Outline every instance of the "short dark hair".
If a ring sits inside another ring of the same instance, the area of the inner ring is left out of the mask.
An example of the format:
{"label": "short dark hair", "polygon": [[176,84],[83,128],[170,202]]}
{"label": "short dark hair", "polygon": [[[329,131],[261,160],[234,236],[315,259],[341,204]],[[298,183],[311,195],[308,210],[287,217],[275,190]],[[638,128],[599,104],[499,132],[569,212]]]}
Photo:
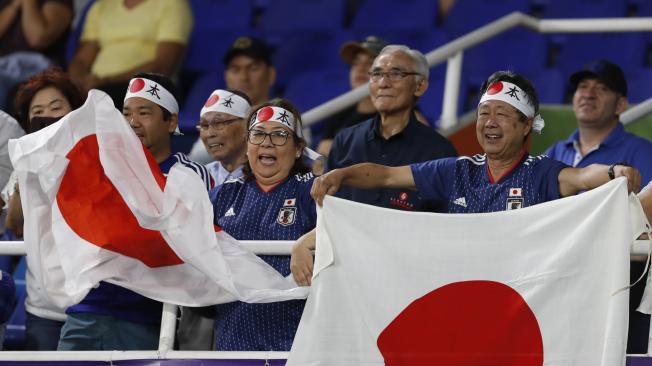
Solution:
{"label": "short dark hair", "polygon": [[68,74],[59,68],[50,68],[39,74],[33,76],[19,86],[17,93],[14,100],[14,112],[20,125],[24,131],[30,131],[29,112],[29,106],[36,93],[48,87],[53,87],[60,91],[65,97],[73,110],[77,109],[83,104],[85,99],[78,87],[73,83]]}
{"label": "short dark hair", "polygon": [[[533,84],[525,77],[510,70],[505,70],[501,71],[497,71],[490,75],[488,79],[484,81],[480,89],[480,97],[484,95],[489,86],[498,81],[505,81],[516,85],[524,91],[527,95],[531,104],[534,106],[535,112],[535,116],[539,111],[539,103],[538,94]],[[517,109],[521,120],[524,121],[529,118]]]}
{"label": "short dark hair", "polygon": [[[262,108],[268,106],[272,106],[284,108],[294,116],[296,123],[295,130],[292,135],[295,144],[305,147],[307,146],[307,142],[297,134],[297,130],[302,129],[303,125],[300,112],[298,110],[289,100],[281,98],[276,98],[266,102],[265,102],[253,107],[250,111],[246,119],[248,124],[247,129],[249,130],[253,119],[255,119],[256,113]],[[303,156],[301,156],[295,160],[294,164],[289,173],[289,176],[311,172],[311,168],[305,163]],[[246,180],[254,178],[248,159],[243,166],[243,172]]]}
{"label": "short dark hair", "polygon": [[[131,78],[144,78],[155,82],[161,85],[169,92],[170,92],[177,102],[179,101],[177,88],[174,82],[168,76],[158,73],[144,72],[135,74]],[[163,113],[163,119],[166,121],[170,120],[172,113],[162,106],[158,105]]]}

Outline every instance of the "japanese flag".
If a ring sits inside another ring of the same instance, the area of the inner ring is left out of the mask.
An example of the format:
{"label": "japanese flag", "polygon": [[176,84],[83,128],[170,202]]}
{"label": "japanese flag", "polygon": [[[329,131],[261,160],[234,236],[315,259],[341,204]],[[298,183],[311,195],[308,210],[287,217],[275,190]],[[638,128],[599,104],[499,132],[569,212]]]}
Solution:
{"label": "japanese flag", "polygon": [[174,165],[166,178],[106,94],[94,90],[89,93],[87,102],[55,124],[17,140],[10,141],[10,155],[19,179],[25,222],[24,236],[31,279],[58,306],[64,307],[79,302],[98,281],[107,281],[124,287],[156,300],[183,305],[196,306],[241,300],[248,302],[267,302],[306,297],[306,289],[296,287],[291,279],[285,278],[253,254],[244,249],[230,236],[222,232],[215,233],[212,208],[203,182],[195,172],[179,164]]}
{"label": "japanese flag", "polygon": [[629,248],[644,223],[636,197],[628,198],[625,179],[621,179],[580,195],[518,210],[486,214],[437,214],[400,212],[327,197],[318,218],[317,249],[313,286],[288,360],[287,365],[385,365],[389,366],[434,365],[532,366],[537,365],[624,365],[627,328],[628,302]]}

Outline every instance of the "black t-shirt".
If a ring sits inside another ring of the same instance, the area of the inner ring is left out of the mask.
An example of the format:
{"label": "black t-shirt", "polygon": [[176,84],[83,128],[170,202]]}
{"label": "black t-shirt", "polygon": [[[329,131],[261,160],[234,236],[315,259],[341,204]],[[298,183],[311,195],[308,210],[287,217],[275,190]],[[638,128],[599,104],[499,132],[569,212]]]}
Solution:
{"label": "black t-shirt", "polygon": [[[66,45],[70,26],[48,49],[39,50],[35,50],[29,46],[22,29],[22,23],[20,9],[11,25],[7,29],[0,37],[0,56],[4,56],[19,51],[35,51],[41,53],[60,66],[64,66]],[[60,3],[74,11],[73,6],[73,0],[38,0],[38,5],[42,8],[47,2],[55,2]],[[0,9],[4,9],[5,7],[9,6],[12,0],[0,0]]]}

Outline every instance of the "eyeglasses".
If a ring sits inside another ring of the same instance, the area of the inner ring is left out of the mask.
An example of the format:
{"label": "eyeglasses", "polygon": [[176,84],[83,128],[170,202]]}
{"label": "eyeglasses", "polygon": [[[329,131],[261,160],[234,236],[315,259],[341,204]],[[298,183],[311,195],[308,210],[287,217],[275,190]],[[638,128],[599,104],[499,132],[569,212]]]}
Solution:
{"label": "eyeglasses", "polygon": [[421,75],[416,72],[407,72],[399,70],[392,70],[385,72],[379,70],[375,70],[368,73],[370,78],[371,82],[379,82],[384,76],[392,82],[396,82],[401,80],[410,75]]}
{"label": "eyeglasses", "polygon": [[261,145],[269,135],[271,143],[275,146],[281,146],[286,145],[289,134],[287,131],[274,131],[270,133],[267,133],[261,130],[249,130],[248,141],[255,145]]}
{"label": "eyeglasses", "polygon": [[207,123],[202,121],[202,122],[195,126],[198,131],[207,131],[211,128],[215,129],[216,130],[222,130],[227,126],[233,124],[233,123],[242,120],[238,118],[233,119],[221,121],[215,120]]}

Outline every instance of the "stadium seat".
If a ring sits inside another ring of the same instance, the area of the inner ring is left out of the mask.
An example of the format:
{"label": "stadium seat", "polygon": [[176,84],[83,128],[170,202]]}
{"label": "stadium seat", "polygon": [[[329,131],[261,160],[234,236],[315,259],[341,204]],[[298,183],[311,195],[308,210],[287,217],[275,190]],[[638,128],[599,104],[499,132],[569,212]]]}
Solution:
{"label": "stadium seat", "polygon": [[260,30],[266,33],[285,34],[307,31],[334,31],[340,29],[344,25],[345,5],[345,0],[273,0],[266,8],[260,19],[258,26]]}
{"label": "stadium seat", "polygon": [[631,103],[640,103],[652,97],[652,69],[648,68],[638,68],[640,69],[626,71],[626,76],[628,83],[628,98]]}
{"label": "stadium seat", "polygon": [[288,99],[303,113],[350,90],[350,86],[347,72],[339,68],[335,69],[313,70],[301,73],[291,78],[285,91],[284,97]]}
{"label": "stadium seat", "polygon": [[451,39],[455,39],[512,12],[518,11],[527,14],[532,10],[528,1],[516,0],[464,0],[462,1],[456,1],[446,17],[443,27]]}
{"label": "stadium seat", "polygon": [[599,59],[607,59],[619,65],[624,70],[634,70],[643,66],[645,62],[645,51],[646,45],[643,33],[592,33],[590,34],[572,34],[564,36],[564,41],[560,46],[560,50],[556,57],[556,66],[561,70],[564,77],[566,77],[589,62]]}
{"label": "stadium seat", "polygon": [[624,17],[627,13],[628,5],[626,1],[612,0],[537,0],[542,8],[541,16],[544,18],[589,18],[612,17]]}
{"label": "stadium seat", "polygon": [[537,73],[546,66],[547,56],[547,45],[546,38],[542,35],[521,28],[517,28],[501,34],[467,50],[464,54],[463,60],[465,73],[486,75],[487,76],[493,72],[499,70],[512,70],[521,73],[526,73],[533,74]]}
{"label": "stadium seat", "polygon": [[567,81],[559,70],[553,69],[543,69],[533,74],[529,75],[529,79],[534,85],[538,93],[540,104],[563,104],[564,102],[566,87],[568,86]]}
{"label": "stadium seat", "polygon": [[90,8],[95,1],[96,0],[89,0],[87,4],[83,8],[80,14],[76,23],[72,25],[66,44],[65,61],[68,66],[73,58],[77,48],[80,39],[87,14]]}
{"label": "stadium seat", "polygon": [[358,34],[378,34],[396,31],[427,31],[435,27],[437,16],[437,2],[430,0],[365,0],[360,6],[353,17],[351,28]]}
{"label": "stadium seat", "polygon": [[22,256],[17,267],[13,274],[16,290],[17,305],[12,316],[7,324],[5,335],[4,346],[3,344],[5,350],[22,350],[25,343],[25,321],[26,317],[25,310],[26,286],[25,282],[26,268],[26,257]]}
{"label": "stadium seat", "polygon": [[197,28],[211,28],[226,29],[234,31],[243,31],[249,29],[251,25],[253,12],[253,7],[252,0],[189,0],[194,19],[194,26]]}
{"label": "stadium seat", "polygon": [[344,42],[356,39],[350,32],[344,31],[339,32],[306,32],[285,38],[277,47],[273,57],[273,62],[277,70],[276,88],[282,93],[290,79],[304,72],[309,70],[338,68],[346,71],[349,67],[340,59],[339,52],[340,47]]}
{"label": "stadium seat", "polygon": [[219,71],[223,70],[222,58],[236,38],[245,34],[245,33],[227,31],[216,28],[202,28],[194,27],[189,40],[184,62],[182,66],[182,70],[201,73],[206,72]]}
{"label": "stadium seat", "polygon": [[200,111],[206,100],[212,91],[219,88],[224,88],[224,80],[223,73],[219,72],[211,72],[203,75],[196,80],[193,84],[180,109],[179,122],[179,128],[184,133],[196,133],[195,127],[199,118]]}
{"label": "stadium seat", "polygon": [[[445,84],[445,75],[441,74],[431,74],[429,80],[429,87],[425,94],[420,99],[418,103],[419,107],[428,120],[430,124],[433,128],[439,128],[438,123],[441,117]],[[467,101],[468,94],[467,83],[465,80],[464,76],[462,76],[459,93],[457,113],[459,114],[463,111],[463,107]]]}

